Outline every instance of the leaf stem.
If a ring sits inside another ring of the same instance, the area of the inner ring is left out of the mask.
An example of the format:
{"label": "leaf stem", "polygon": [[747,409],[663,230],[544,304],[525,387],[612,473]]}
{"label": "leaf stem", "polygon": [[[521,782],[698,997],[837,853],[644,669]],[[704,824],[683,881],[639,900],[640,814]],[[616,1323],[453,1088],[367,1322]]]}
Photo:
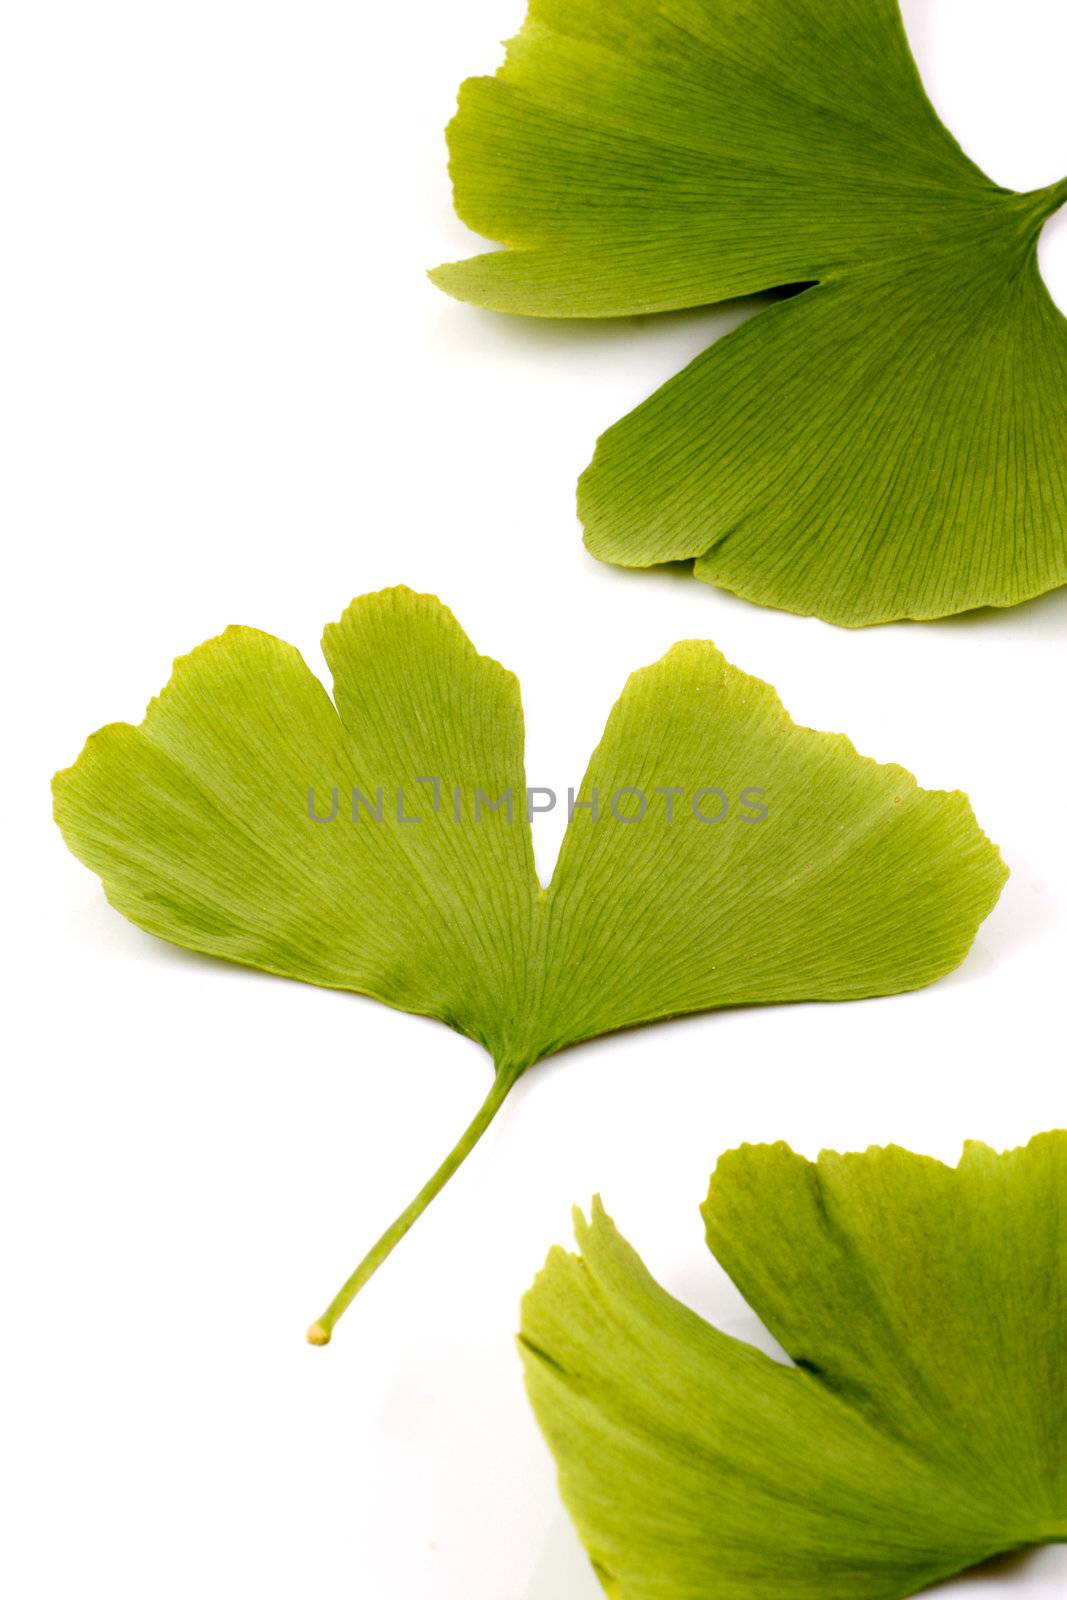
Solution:
{"label": "leaf stem", "polygon": [[335,1325],[356,1296],[469,1155],[493,1120],[519,1076],[515,1071],[498,1071],[488,1095],[474,1118],[438,1169],[406,1208],[374,1244],[323,1313],[307,1330],[307,1342],[319,1346],[329,1343]]}
{"label": "leaf stem", "polygon": [[1061,181],[1046,188],[1035,192],[1034,198],[1038,203],[1037,220],[1042,224],[1046,221],[1067,202],[1067,176]]}

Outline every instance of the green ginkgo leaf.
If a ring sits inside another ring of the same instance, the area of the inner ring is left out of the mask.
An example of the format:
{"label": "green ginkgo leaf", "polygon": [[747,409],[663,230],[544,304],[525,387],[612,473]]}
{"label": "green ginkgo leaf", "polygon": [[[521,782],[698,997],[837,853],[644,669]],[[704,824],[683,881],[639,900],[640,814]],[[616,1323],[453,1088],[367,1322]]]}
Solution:
{"label": "green ginkgo leaf", "polygon": [[450,294],[479,306],[540,317],[608,317],[693,307],[785,286],[805,287],[725,337],[603,437],[579,487],[579,509],[593,554],[629,568],[694,557],[696,576],[751,600],[851,626],[1017,603],[1067,582],[1067,325],[1040,278],[1035,248],[1042,223],[1067,199],[1067,181],[1027,195],[998,188],[965,156],[926,100],[895,0],[536,0],[497,77],[468,80],[449,132],[457,212],[475,231],[512,247],[440,268],[431,276]]}
{"label": "green ginkgo leaf", "polygon": [[437,1173],[365,1258],[310,1334],[323,1343],[340,1313],[469,1152],[525,1068],[583,1038],[677,1014],[741,1003],[850,999],[918,988],[960,963],[1007,876],[962,794],[922,791],[905,771],[861,758],[846,739],[796,727],[771,688],[731,667],[710,643],[686,642],[630,679],[586,772],[550,888],[540,888],[532,852],[518,683],[500,665],[479,655],[438,600],[396,588],[356,600],[322,640],[334,681],[334,703],[293,647],[255,630],[234,628],[185,657],[139,727],[111,725],[91,737],[76,765],[55,778],[55,815],[73,852],[102,878],[110,903],[140,927],[173,943],[270,972],[364,995],[441,1021],[485,1046],[496,1070],[485,1104]]}
{"label": "green ginkgo leaf", "polygon": [[556,1249],[524,1302],[521,1342],[533,1406],[558,1464],[563,1496],[608,1594],[620,1600],[897,1600],[997,1554],[1067,1540],[1067,1133],[1056,1131],[1006,1155],[969,1143],[957,1169],[894,1147],[807,1162],[783,1144],[737,1149],[719,1162],[704,1209],[710,1248],[795,1364],[793,1369],[716,1330],[660,1288],[596,1202],[591,1225],[577,1217],[580,1258]]}

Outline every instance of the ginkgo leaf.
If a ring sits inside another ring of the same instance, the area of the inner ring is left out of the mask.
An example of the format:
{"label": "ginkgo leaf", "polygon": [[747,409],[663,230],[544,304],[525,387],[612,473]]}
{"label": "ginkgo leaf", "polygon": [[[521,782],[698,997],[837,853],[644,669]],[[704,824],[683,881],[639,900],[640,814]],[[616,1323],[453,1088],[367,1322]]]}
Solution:
{"label": "ginkgo leaf", "polygon": [[607,317],[694,307],[787,285],[804,287],[716,344],[603,437],[579,487],[579,509],[593,554],[629,568],[695,557],[696,576],[757,602],[851,626],[1015,604],[1067,582],[1067,324],[1041,282],[1035,249],[1042,224],[1067,198],[1067,181],[1031,194],[1010,193],[983,176],[941,124],[922,90],[896,0],[535,0],[498,76],[467,81],[449,135],[457,212],[474,230],[512,247],[438,269],[431,276],[450,294],[479,306],[540,317]]}
{"label": "ginkgo leaf", "polygon": [[596,1202],[591,1225],[576,1217],[580,1258],[555,1249],[524,1303],[521,1340],[531,1401],[558,1464],[562,1494],[607,1593],[618,1600],[898,1600],[994,1555],[1067,1539],[1067,1133],[1057,1131],[1004,1155],[970,1143],[957,1169],[894,1147],[807,1162],[784,1145],[740,1148],[720,1160],[704,1210],[710,1248],[796,1365],[790,1368],[711,1326],[660,1288]]}
{"label": "ginkgo leaf", "polygon": [[917,989],[962,961],[1007,874],[961,793],[923,792],[907,772],[860,757],[845,738],[796,727],[770,687],[730,666],[711,643],[685,642],[628,681],[578,794],[551,887],[542,890],[534,869],[518,684],[501,666],[477,654],[449,611],[435,599],[398,588],[357,599],[323,637],[334,702],[291,646],[257,631],[236,627],[184,657],[140,726],[110,725],[91,737],[76,765],[55,778],[55,815],[73,852],[102,878],[111,903],[137,925],[176,944],[292,978],[357,992],[446,1023],[485,1047],[496,1067],[487,1101],[436,1174],[360,1265],[311,1334],[324,1342],[339,1314],[476,1143],[518,1077],[536,1060],[584,1038],[676,1014],[742,1003],[850,999]]}

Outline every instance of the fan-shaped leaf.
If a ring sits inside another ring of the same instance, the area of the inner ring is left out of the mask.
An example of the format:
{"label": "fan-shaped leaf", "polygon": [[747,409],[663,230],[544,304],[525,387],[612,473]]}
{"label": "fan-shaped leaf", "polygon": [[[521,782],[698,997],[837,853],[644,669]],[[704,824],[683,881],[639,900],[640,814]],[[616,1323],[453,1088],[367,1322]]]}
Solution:
{"label": "fan-shaped leaf", "polygon": [[729,666],[712,644],[687,642],[630,679],[591,761],[549,890],[535,876],[523,765],[521,708],[515,678],[477,653],[441,603],[399,588],[357,600],[323,638],[335,704],[291,647],[257,631],[235,628],[183,658],[139,728],[118,724],[93,735],[76,765],[55,779],[56,817],[72,850],[101,877],[112,904],[143,929],[191,949],[316,984],[351,990],[442,1021],[485,1046],[496,1066],[489,1099],[440,1170],[374,1249],[313,1332],[320,1337],[463,1158],[523,1071],[544,1055],[597,1034],[674,1014],[742,1003],[859,998],[920,987],[959,964],[1007,875],[962,795],[922,791],[905,771],[861,758],[846,739],[796,727],[771,688]]}
{"label": "fan-shaped leaf", "polygon": [[450,138],[457,210],[470,227],[513,248],[437,269],[433,277],[449,293],[478,305],[535,316],[604,317],[696,306],[779,286],[809,286],[726,337],[603,437],[578,492],[589,548],[600,558],[634,568],[693,556],[697,576],[755,601],[851,626],[1016,603],[1067,582],[1067,325],[1039,278],[1035,243],[1044,220],[1067,199],[1067,182],[1023,196],[998,188],[969,161],[936,117],[914,68],[896,0],[536,0],[497,77],[465,83]]}
{"label": "fan-shaped leaf", "polygon": [[562,1493],[609,1596],[626,1600],[898,1600],[996,1554],[1067,1538],[1067,1136],[1054,1132],[1004,1156],[969,1144],[957,1170],[895,1148],[805,1162],[783,1145],[741,1148],[719,1162],[704,1210],[709,1246],[797,1365],[792,1370],[710,1326],[658,1287],[596,1202],[591,1226],[577,1217],[580,1258],[555,1250],[524,1303],[522,1343],[533,1406],[559,1465]]}

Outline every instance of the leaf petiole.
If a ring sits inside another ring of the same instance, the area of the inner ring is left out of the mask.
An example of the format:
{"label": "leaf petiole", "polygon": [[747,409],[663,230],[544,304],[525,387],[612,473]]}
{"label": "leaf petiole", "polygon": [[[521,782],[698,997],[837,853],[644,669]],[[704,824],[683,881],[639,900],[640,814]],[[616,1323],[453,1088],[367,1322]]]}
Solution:
{"label": "leaf petiole", "polygon": [[456,1144],[433,1175],[405,1209],[385,1231],[368,1252],[320,1317],[309,1326],[306,1336],[309,1344],[320,1346],[330,1343],[334,1326],[357,1295],[470,1154],[495,1117],[520,1074],[513,1070],[498,1070],[491,1088],[481,1107]]}

